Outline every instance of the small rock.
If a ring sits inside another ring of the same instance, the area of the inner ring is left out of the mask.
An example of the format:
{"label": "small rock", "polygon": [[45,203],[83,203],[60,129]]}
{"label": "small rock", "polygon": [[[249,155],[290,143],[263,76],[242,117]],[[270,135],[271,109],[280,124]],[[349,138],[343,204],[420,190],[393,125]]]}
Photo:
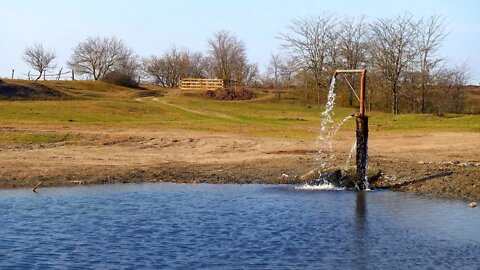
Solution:
{"label": "small rock", "polygon": [[471,202],[469,205],[469,207],[474,208],[478,205],[477,204],[476,202]]}
{"label": "small rock", "polygon": [[316,179],[320,176],[320,172],[317,170],[312,170],[307,173],[301,176],[300,175],[300,180],[305,181],[311,181]]}
{"label": "small rock", "polygon": [[284,173],[282,173],[281,178],[281,179],[285,179],[285,180],[289,178],[289,175]]}

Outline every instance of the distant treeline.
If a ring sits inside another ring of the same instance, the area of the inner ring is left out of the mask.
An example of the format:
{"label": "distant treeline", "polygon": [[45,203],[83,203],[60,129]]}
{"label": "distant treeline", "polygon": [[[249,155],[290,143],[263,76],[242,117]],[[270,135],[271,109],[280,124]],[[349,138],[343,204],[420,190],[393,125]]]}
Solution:
{"label": "distant treeline", "polygon": [[[140,80],[167,87],[178,87],[181,77],[222,78],[226,85],[239,84],[269,87],[278,91],[279,97],[284,88],[296,89],[296,93],[307,104],[319,104],[325,101],[326,91],[334,70],[367,68],[368,72],[367,93],[367,108],[395,113],[463,113],[465,104],[463,88],[469,80],[467,66],[451,67],[443,56],[438,53],[448,34],[445,18],[437,15],[418,19],[409,14],[370,20],[364,17],[338,17],[327,14],[320,15],[292,20],[288,26],[276,36],[282,41],[281,53],[273,53],[265,73],[260,75],[258,65],[248,59],[244,42],[235,35],[225,30],[213,34],[207,41],[208,50],[206,54],[172,46],[161,54],[148,57],[139,57],[121,40],[115,37],[91,37],[75,46],[67,65],[77,74],[91,79],[119,81],[123,84],[134,85]],[[24,60],[39,73],[38,80],[42,74],[55,68],[55,53],[38,44],[25,49]],[[348,88],[358,88],[358,78],[349,75],[339,78],[345,81],[338,90],[344,94],[340,101],[346,106],[356,106],[355,94]]]}

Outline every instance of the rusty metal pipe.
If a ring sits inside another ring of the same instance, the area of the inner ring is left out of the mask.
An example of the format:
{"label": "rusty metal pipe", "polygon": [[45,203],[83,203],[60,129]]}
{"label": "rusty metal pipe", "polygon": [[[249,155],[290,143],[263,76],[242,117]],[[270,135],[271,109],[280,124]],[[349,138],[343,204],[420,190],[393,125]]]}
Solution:
{"label": "rusty metal pipe", "polygon": [[364,69],[362,70],[336,70],[334,74],[334,78],[335,77],[340,73],[361,73],[365,70]]}
{"label": "rusty metal pipe", "polygon": [[[365,115],[365,107],[366,69],[359,70],[337,70],[333,73],[335,78],[339,73],[361,73],[359,105],[359,113],[355,114],[356,118],[356,139],[357,137],[356,146],[356,154],[357,176],[356,185],[358,189],[362,190],[367,188],[368,181],[367,177],[368,159],[368,116]],[[367,181],[367,184],[364,182]]]}
{"label": "rusty metal pipe", "polygon": [[360,93],[359,104],[360,105],[359,112],[359,116],[365,116],[365,96],[366,90],[365,92],[366,82],[366,69],[361,69],[359,70],[335,70],[333,77],[334,76],[335,78],[338,74],[343,73],[361,73]]}
{"label": "rusty metal pipe", "polygon": [[366,79],[366,69],[363,69],[361,73],[361,77],[360,92],[360,112],[360,116],[365,116],[365,97]]}

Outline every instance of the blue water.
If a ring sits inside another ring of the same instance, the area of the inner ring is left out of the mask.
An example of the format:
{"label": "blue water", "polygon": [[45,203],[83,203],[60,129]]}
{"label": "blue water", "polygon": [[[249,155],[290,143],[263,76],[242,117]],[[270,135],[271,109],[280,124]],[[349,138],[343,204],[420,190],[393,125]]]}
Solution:
{"label": "blue water", "polygon": [[480,269],[480,208],[470,209],[464,203],[419,197],[410,194],[381,191],[358,193],[347,191],[308,191],[296,190],[291,186],[241,185],[126,184],[68,188],[41,188],[37,195],[28,190],[0,190],[0,269],[240,269]]}

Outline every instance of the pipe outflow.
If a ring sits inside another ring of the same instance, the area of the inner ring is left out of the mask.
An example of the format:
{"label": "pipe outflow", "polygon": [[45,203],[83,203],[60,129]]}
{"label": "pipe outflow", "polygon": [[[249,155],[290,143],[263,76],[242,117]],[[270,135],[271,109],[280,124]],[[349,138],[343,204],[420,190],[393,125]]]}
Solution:
{"label": "pipe outflow", "polygon": [[[336,70],[333,76],[335,77],[341,73],[360,73],[361,75],[360,89],[359,102],[359,113],[355,115],[356,117],[356,137],[357,141],[356,148],[356,156],[357,178],[356,185],[357,189],[361,190],[368,189],[368,121],[368,116],[365,115],[365,103],[366,73],[366,69],[362,69],[360,70]],[[354,91],[353,87],[351,91]]]}

